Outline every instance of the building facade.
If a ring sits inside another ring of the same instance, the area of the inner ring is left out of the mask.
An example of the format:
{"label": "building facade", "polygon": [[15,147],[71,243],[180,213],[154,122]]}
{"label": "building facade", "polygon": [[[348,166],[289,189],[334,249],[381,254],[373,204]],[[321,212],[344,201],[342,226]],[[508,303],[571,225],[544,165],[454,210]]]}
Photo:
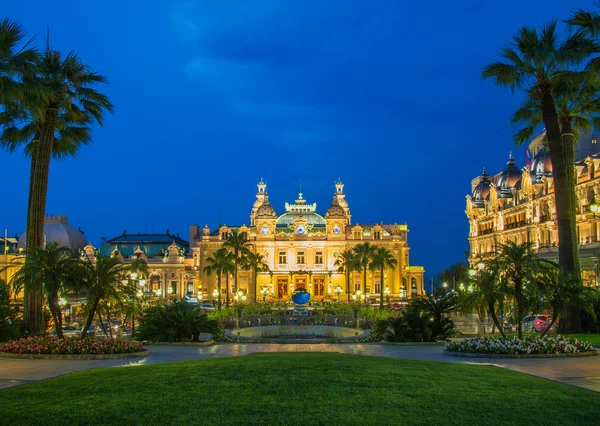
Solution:
{"label": "building facade", "polygon": [[[407,224],[353,224],[342,181],[337,181],[332,202],[324,215],[318,213],[316,203],[308,203],[301,192],[294,203],[285,203],[284,212],[278,215],[269,201],[266,183],[261,179],[251,211],[249,225],[235,226],[223,225],[213,231],[206,225],[202,230],[197,226],[190,226],[190,244],[193,268],[196,272],[196,281],[202,289],[205,298],[209,298],[215,288],[225,293],[226,277],[222,277],[219,284],[215,275],[209,276],[203,270],[208,264],[206,259],[221,247],[228,234],[234,229],[247,234],[252,252],[261,254],[270,271],[259,273],[254,277],[252,271],[238,271],[238,288],[229,291],[243,291],[253,300],[255,294],[259,300],[264,291],[268,293],[269,297],[284,300],[290,299],[294,289],[305,288],[311,293],[313,300],[335,299],[338,286],[342,289],[341,298],[347,298],[347,284],[346,277],[335,264],[340,253],[366,241],[378,246],[385,246],[392,252],[398,262],[396,269],[384,271],[384,285],[389,288],[391,297],[414,297],[423,293],[424,267],[410,265]],[[360,290],[369,294],[380,293],[382,281],[379,272],[368,271],[366,290],[363,286],[363,274],[358,272],[352,274],[350,282],[350,293]],[[228,281],[233,286],[233,276]]]}
{"label": "building facade", "polygon": [[[551,158],[541,135],[533,140],[528,147],[532,157],[531,163],[520,169],[511,154],[506,167],[503,171],[493,176],[487,175],[485,168],[481,175],[472,180],[471,194],[466,197],[466,214],[469,221],[469,241],[470,249],[469,262],[473,265],[484,259],[494,256],[499,245],[511,241],[518,243],[531,242],[542,257],[558,261],[558,238]],[[600,199],[600,175],[597,171],[600,166],[600,145],[596,136],[586,135],[576,147],[576,160],[574,167],[576,182],[577,210],[577,234],[582,275],[586,285],[599,286],[600,237],[599,226],[600,217],[597,203]]]}

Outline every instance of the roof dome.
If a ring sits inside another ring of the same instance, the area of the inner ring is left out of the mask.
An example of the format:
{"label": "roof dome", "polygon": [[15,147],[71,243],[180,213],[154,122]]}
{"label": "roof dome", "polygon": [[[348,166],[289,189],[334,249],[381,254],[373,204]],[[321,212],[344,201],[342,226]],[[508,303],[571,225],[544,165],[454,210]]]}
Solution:
{"label": "roof dome", "polygon": [[511,153],[506,167],[502,173],[496,178],[495,185],[498,189],[500,193],[500,198],[508,198],[512,197],[512,193],[511,189],[514,188],[520,189],[521,181],[521,170],[517,166],[512,154]]}
{"label": "roof dome", "polygon": [[325,218],[334,217],[345,217],[345,212],[343,207],[339,204],[337,196],[334,196],[333,201],[331,205],[328,209],[325,215]]}
{"label": "roof dome", "polygon": [[483,207],[483,202],[489,200],[490,190],[492,184],[489,178],[489,176],[484,168],[481,176],[481,180],[478,184],[473,191],[472,196],[477,205]]}
{"label": "roof dome", "polygon": [[277,217],[276,213],[274,209],[269,202],[268,199],[265,199],[262,205],[257,209],[256,214],[257,217]]}
{"label": "roof dome", "polygon": [[534,183],[539,183],[542,181],[542,177],[545,176],[549,177],[552,176],[552,164],[550,154],[546,149],[542,149],[535,155],[530,166],[530,171],[533,177]]}
{"label": "roof dome", "polygon": [[[88,243],[82,231],[75,228],[68,224],[68,217],[59,215],[55,217],[49,216],[45,216],[43,232],[45,237],[46,244],[55,242],[62,246],[68,247],[76,252],[84,248]],[[26,233],[23,233],[18,240],[18,248],[26,248]]]}
{"label": "roof dome", "polygon": [[278,217],[276,222],[276,226],[285,226],[292,225],[296,219],[300,218],[307,219],[308,223],[317,227],[326,225],[325,219],[319,214],[315,212],[300,213],[294,212],[287,212]]}

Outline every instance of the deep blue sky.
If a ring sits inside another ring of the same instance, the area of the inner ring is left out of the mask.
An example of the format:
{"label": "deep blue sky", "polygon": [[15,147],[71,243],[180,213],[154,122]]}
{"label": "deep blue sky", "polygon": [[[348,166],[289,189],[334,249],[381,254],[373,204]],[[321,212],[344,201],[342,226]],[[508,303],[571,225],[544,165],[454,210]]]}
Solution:
{"label": "deep blue sky", "polygon": [[[471,179],[485,166],[494,173],[504,168],[510,150],[515,149],[506,124],[519,99],[479,78],[481,67],[497,58],[497,53],[521,25],[539,25],[555,17],[564,19],[574,7],[592,8],[592,0],[431,1],[427,2],[375,1],[118,1],[88,2],[6,1],[0,12],[21,22],[28,33],[43,36],[49,25],[52,44],[62,50],[76,50],[87,64],[111,79],[104,89],[115,105],[115,114],[106,118],[105,126],[94,131],[95,144],[84,148],[78,158],[52,163],[46,212],[68,214],[72,225],[81,227],[93,244],[127,231],[180,232],[187,240],[189,224],[218,226],[220,208],[224,224],[247,224],[259,177],[266,178],[271,201],[278,213],[284,211],[283,204],[295,200],[301,179],[305,198],[324,213],[332,199],[334,179],[342,177],[354,222],[385,222],[409,223],[412,264],[425,266],[429,277],[452,262],[463,260],[467,244],[468,225],[464,212]],[[0,165],[3,196],[0,223],[12,236],[25,230],[29,165],[21,153],[0,153]],[[515,154],[519,165],[524,165],[523,148]]]}

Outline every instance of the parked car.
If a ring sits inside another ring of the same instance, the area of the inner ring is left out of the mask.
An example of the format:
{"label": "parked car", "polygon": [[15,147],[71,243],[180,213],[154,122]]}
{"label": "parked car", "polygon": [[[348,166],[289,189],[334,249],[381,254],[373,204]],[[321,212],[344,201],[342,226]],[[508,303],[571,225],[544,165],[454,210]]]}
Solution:
{"label": "parked car", "polygon": [[[96,326],[92,325],[90,325],[90,326],[87,333],[89,335],[94,336],[97,331],[99,330]],[[85,327],[82,327],[81,332],[82,333],[84,328]]]}
{"label": "parked car", "polygon": [[[543,332],[548,326],[552,321],[551,316],[543,314],[537,314],[533,315],[529,315],[522,320],[523,324],[523,331],[530,332]],[[552,332],[556,331],[556,322],[552,327],[550,331]]]}
{"label": "parked car", "polygon": [[195,305],[197,305],[199,302],[198,298],[192,295],[187,295],[183,297],[184,302],[189,303]]}
{"label": "parked car", "polygon": [[201,309],[210,310],[214,310],[215,308],[216,307],[212,304],[208,303],[203,303],[198,307]]}

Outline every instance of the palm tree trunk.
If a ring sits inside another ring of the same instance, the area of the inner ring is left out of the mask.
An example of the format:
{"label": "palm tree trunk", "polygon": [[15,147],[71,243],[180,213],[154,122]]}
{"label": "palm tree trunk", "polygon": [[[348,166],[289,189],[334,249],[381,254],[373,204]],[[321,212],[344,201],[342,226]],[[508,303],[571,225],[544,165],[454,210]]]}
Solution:
{"label": "palm tree trunk", "polygon": [[[28,204],[28,213],[26,235],[26,244],[28,248],[43,247],[43,231],[48,183],[49,169],[54,139],[54,133],[58,117],[58,105],[52,104],[45,110],[44,122],[40,135],[39,142],[32,153],[32,168],[30,174],[30,190]],[[38,334],[44,331],[43,302],[41,291],[41,283],[32,281],[26,290],[27,294],[25,313],[28,329],[31,334]]]}
{"label": "palm tree trunk", "polygon": [[58,302],[58,296],[54,295],[48,298],[48,303],[49,307],[55,326],[55,332],[59,338],[63,338],[62,325],[62,316],[60,308]]}
{"label": "palm tree trunk", "polygon": [[351,272],[348,270],[346,271],[347,285],[347,295],[348,303],[352,302],[351,301],[351,297],[350,280],[350,276]]}
{"label": "palm tree trunk", "polygon": [[557,314],[557,307],[555,302],[553,305],[552,318],[552,320],[550,324],[546,327],[540,336],[540,337],[544,337],[552,327],[555,323],[557,319],[558,315]]}
{"label": "palm tree trunk", "polygon": [[[545,125],[552,163],[558,234],[558,245],[559,263],[563,269],[580,278],[580,271],[578,245],[576,230],[576,203],[574,165],[574,145],[575,139],[572,134],[572,129],[566,127],[562,129],[562,136],[556,108],[550,87],[542,87],[541,92],[541,104],[543,119]],[[578,310],[572,306],[568,306],[564,326],[564,331],[574,333],[581,331],[581,323]]]}
{"label": "palm tree trunk", "polygon": [[218,309],[220,310],[222,309],[221,294],[221,284],[220,286],[221,274],[219,273],[218,272],[217,276],[218,300]]}
{"label": "palm tree trunk", "polygon": [[495,312],[494,305],[493,301],[488,303],[488,308],[492,318],[494,324],[498,329],[503,338],[507,338],[506,337],[502,328]]}
{"label": "palm tree trunk", "polygon": [[85,338],[88,331],[91,325],[97,309],[100,299],[96,297],[88,314],[88,319],[87,317],[86,323],[82,332],[81,339]]}
{"label": "palm tree trunk", "polygon": [[363,273],[363,294],[365,294],[366,296],[367,280],[367,266],[364,266]]}
{"label": "palm tree trunk", "polygon": [[238,284],[238,251],[236,248],[235,253],[235,259],[234,264],[235,269],[234,282],[234,286],[235,292],[239,291]]}
{"label": "palm tree trunk", "polygon": [[522,292],[522,284],[520,280],[515,280],[515,299],[517,307],[517,316],[516,320],[517,322],[517,326],[518,338],[522,340],[522,320],[524,313],[525,307],[524,309],[524,304]]}
{"label": "palm tree trunk", "polygon": [[226,308],[229,308],[229,273],[227,273],[226,276],[226,299],[225,304],[226,302]]}
{"label": "palm tree trunk", "polygon": [[380,310],[383,310],[384,308],[383,303],[384,297],[384,293],[383,289],[384,287],[384,270],[383,266],[381,266],[380,271]]}
{"label": "palm tree trunk", "polygon": [[257,269],[255,266],[254,271],[254,303],[257,303],[257,295],[258,291],[257,286]]}

